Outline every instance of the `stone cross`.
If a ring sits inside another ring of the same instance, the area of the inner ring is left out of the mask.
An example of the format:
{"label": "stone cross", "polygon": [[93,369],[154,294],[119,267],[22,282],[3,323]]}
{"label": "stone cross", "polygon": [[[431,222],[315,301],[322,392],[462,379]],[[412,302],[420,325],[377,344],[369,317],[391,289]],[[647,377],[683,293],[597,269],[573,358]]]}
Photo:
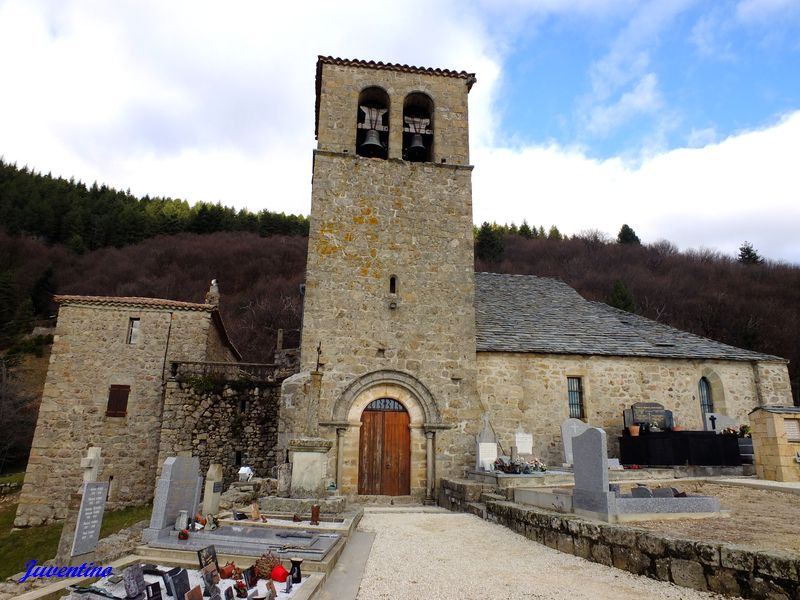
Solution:
{"label": "stone cross", "polygon": [[562,439],[564,450],[565,464],[573,464],[573,439],[588,429],[590,427],[584,422],[575,418],[570,418],[561,423],[561,429]]}
{"label": "stone cross", "polygon": [[81,467],[83,470],[83,483],[97,482],[100,470],[102,466],[101,457],[101,447],[90,447],[87,451],[87,456],[81,459]]}

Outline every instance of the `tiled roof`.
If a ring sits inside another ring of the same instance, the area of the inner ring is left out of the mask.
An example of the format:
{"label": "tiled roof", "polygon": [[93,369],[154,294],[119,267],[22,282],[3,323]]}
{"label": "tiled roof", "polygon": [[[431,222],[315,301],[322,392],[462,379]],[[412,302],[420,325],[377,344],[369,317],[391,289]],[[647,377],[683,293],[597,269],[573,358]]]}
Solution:
{"label": "tiled roof", "polygon": [[619,310],[605,304],[586,300],[572,288],[558,280],[533,276],[489,273],[476,273],[476,330],[478,351],[514,352],[703,359],[784,361],[778,357],[741,349],[682,331],[648,319]]}
{"label": "tiled roof", "polygon": [[465,79],[469,90],[476,81],[476,77],[474,73],[469,73],[465,71],[458,71],[446,69],[419,67],[402,64],[360,60],[358,59],[346,59],[320,55],[318,58],[317,68],[320,69],[322,64],[328,64],[346,66],[354,66],[371,68],[381,70],[388,70],[399,71],[409,73],[415,73],[435,75]]}
{"label": "tiled roof", "polygon": [[410,73],[417,73],[465,79],[468,92],[477,80],[475,74],[464,71],[457,71],[446,69],[418,67],[414,66],[355,59],[346,59],[335,57],[318,55],[316,71],[316,93],[315,116],[315,135],[318,134],[321,88],[322,64],[365,67],[380,70],[389,70]]}
{"label": "tiled roof", "polygon": [[81,295],[55,295],[54,300],[59,304],[82,304],[108,306],[123,306],[140,307],[201,311],[213,312],[217,307],[210,304],[194,303],[156,298],[134,297],[83,296]]}

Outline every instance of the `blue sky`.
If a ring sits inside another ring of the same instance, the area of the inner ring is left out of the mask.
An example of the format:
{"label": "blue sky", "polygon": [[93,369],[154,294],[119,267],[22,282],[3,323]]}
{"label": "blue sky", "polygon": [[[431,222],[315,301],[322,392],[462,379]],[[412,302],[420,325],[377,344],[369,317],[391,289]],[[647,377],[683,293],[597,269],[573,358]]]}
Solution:
{"label": "blue sky", "polygon": [[313,132],[315,61],[319,54],[466,70],[477,73],[478,81],[469,95],[474,220],[558,225],[568,235],[597,229],[612,237],[627,222],[647,244],[666,238],[682,248],[711,248],[733,255],[745,239],[769,258],[800,263],[800,167],[800,0],[407,0],[403,2],[295,2],[183,0],[0,0],[0,53],[6,85],[0,97],[0,154],[8,161],[91,183],[96,180],[138,194],[160,195],[291,213],[309,213]]}

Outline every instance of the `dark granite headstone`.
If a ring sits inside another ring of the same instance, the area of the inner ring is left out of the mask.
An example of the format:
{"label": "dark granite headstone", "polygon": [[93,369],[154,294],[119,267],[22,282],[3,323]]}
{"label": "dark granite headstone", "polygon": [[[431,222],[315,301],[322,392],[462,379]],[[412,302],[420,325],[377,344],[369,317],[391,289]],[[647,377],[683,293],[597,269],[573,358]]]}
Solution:
{"label": "dark granite headstone", "polygon": [[219,570],[219,565],[215,547],[214,545],[210,545],[197,551],[200,568],[201,570],[208,565],[213,564],[218,572]]}
{"label": "dark granite headstone", "polygon": [[146,590],[146,596],[147,600],[162,600],[162,593],[160,583],[155,583],[147,585]]}
{"label": "dark granite headstone", "polygon": [[631,489],[631,496],[634,498],[653,498],[653,493],[650,489],[645,486],[636,486]]}
{"label": "dark granite headstone", "polygon": [[123,570],[123,581],[127,599],[143,599],[146,585],[141,564],[134,564]]}
{"label": "dark granite headstone", "polygon": [[659,487],[652,490],[653,498],[673,498],[675,494],[672,487],[665,488],[663,487]]}
{"label": "dark granite headstone", "polygon": [[182,568],[177,568],[168,572],[165,576],[168,583],[167,588],[175,599],[176,600],[184,599],[185,595],[190,591],[190,584],[187,570]]}
{"label": "dark granite headstone", "polygon": [[[648,423],[657,425],[657,427],[663,430],[672,426],[672,419],[671,411],[665,410],[664,406],[655,402],[638,402],[631,406],[632,419],[633,423]],[[666,414],[669,413],[669,418]]]}
{"label": "dark granite headstone", "polygon": [[225,589],[224,596],[224,600],[233,600],[234,598],[234,592],[233,587],[229,587]]}
{"label": "dark granite headstone", "polygon": [[243,570],[242,575],[246,585],[248,589],[252,589],[256,586],[258,581],[258,577],[256,571],[254,567],[250,567]]}

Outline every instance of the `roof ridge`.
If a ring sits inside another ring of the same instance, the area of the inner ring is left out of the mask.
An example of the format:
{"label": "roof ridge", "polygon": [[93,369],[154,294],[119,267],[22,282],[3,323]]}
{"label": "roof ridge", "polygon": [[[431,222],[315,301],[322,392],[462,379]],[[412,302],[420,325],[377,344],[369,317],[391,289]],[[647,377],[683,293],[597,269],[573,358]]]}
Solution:
{"label": "roof ridge", "polygon": [[411,65],[388,62],[369,60],[343,58],[323,55],[318,55],[318,63],[330,64],[346,66],[358,66],[386,70],[395,70],[404,72],[429,74],[461,78],[467,80],[468,90],[476,81],[476,75],[463,70],[459,71],[448,69],[425,67],[419,67]]}
{"label": "roof ridge", "polygon": [[134,305],[151,307],[172,308],[213,312],[219,308],[216,305],[150,297],[118,296],[100,296],[65,294],[53,296],[54,301],[59,304],[74,303],[78,303],[94,305]]}

